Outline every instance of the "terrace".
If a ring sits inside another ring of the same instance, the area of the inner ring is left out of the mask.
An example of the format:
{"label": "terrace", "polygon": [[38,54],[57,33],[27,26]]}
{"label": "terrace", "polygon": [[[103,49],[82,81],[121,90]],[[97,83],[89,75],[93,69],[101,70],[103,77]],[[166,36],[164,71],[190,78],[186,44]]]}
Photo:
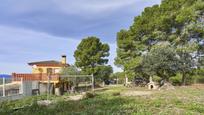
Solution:
{"label": "terrace", "polygon": [[60,76],[59,74],[53,74],[49,76],[48,74],[43,74],[41,73],[37,74],[39,73],[35,74],[34,73],[32,74],[27,74],[17,73],[13,73],[12,76],[12,81],[15,82],[20,81],[22,77],[22,80],[29,81],[35,81],[44,82],[48,82],[50,80],[51,83],[58,83],[60,79],[59,80]]}

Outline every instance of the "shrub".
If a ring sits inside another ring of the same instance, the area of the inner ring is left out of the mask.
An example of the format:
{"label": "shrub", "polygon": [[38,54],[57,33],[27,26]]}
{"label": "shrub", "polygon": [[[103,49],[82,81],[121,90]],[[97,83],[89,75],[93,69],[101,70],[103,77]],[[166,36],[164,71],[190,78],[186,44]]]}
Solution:
{"label": "shrub", "polygon": [[172,77],[169,79],[172,84],[172,85],[177,86],[182,84],[182,78],[180,74],[179,75],[177,74],[176,76]]}
{"label": "shrub", "polygon": [[[177,76],[172,77],[169,79],[172,84],[173,85],[178,86],[182,85],[182,75],[180,74],[175,75]],[[188,75],[186,77],[186,85],[188,85],[192,84],[195,78],[194,76]]]}
{"label": "shrub", "polygon": [[111,95],[115,96],[119,96],[120,94],[120,92],[115,92]]}
{"label": "shrub", "polygon": [[154,82],[158,82],[158,84],[161,80],[161,78],[157,76],[153,76],[153,80]]}
{"label": "shrub", "polygon": [[90,98],[94,98],[95,96],[95,94],[91,92],[86,92],[84,96],[85,99]]}

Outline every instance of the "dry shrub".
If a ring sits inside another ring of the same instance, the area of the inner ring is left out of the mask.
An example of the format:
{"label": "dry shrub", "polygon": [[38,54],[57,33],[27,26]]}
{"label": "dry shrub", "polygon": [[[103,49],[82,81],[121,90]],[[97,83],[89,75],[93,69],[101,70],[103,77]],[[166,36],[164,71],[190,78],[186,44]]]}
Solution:
{"label": "dry shrub", "polygon": [[119,96],[120,94],[120,92],[115,92],[111,95],[115,96]]}
{"label": "dry shrub", "polygon": [[86,92],[84,96],[85,99],[92,98],[96,97],[95,96],[95,93],[91,92]]}

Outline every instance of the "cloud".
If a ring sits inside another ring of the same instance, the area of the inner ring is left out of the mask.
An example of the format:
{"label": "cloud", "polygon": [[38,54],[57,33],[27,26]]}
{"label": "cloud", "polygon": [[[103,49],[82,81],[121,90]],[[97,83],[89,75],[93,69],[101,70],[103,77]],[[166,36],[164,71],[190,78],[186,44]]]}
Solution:
{"label": "cloud", "polygon": [[[0,60],[1,64],[0,69],[0,73],[25,72],[30,72],[30,68],[27,64],[28,62],[46,60],[60,60],[62,54],[66,54],[68,59],[68,63],[73,64],[74,64],[75,60],[73,56],[74,52],[76,48],[80,42],[80,40],[72,38],[62,38],[50,35],[43,33],[35,32],[31,30],[27,30],[19,28],[14,28],[2,26],[0,26],[0,47],[1,45],[0,54]],[[109,64],[113,66],[114,67],[114,71],[119,71],[119,69],[118,68],[114,66],[114,58],[116,54],[116,45],[114,44],[110,44],[110,51]]]}
{"label": "cloud", "polygon": [[[12,56],[16,55],[17,56],[25,55],[30,56],[38,56],[35,54],[41,55],[45,55],[48,53],[58,53],[69,52],[69,48],[74,48],[74,45],[79,43],[81,41],[76,39],[70,38],[67,39],[53,36],[49,35],[50,34],[36,32],[31,30],[27,30],[23,29],[0,26],[0,35],[1,41],[0,39],[1,50],[0,55],[2,55],[2,52]],[[68,44],[71,43],[73,44]]]}
{"label": "cloud", "polygon": [[57,60],[59,60],[62,54],[66,54],[68,57],[68,62],[72,64],[74,63],[74,60],[73,53],[77,45],[80,41],[80,40],[75,39],[71,38],[67,39],[57,37],[49,35],[45,33],[39,33],[29,30],[0,26],[0,44],[1,48],[0,53],[0,61],[1,63],[0,70],[4,72],[15,72],[17,71],[11,68],[20,68],[23,70],[27,70],[24,72],[28,72],[28,68],[26,69],[24,68],[27,63],[33,61],[48,60],[52,59]]}
{"label": "cloud", "polygon": [[54,0],[54,2],[59,8],[62,12],[70,14],[76,14],[83,15],[84,13],[89,14],[103,13],[99,15],[102,15],[107,14],[111,12],[119,9],[123,7],[131,5],[137,2],[136,0],[130,0],[126,1],[122,0],[88,0],[90,1],[84,0],[70,1],[64,0],[58,1],[60,0]]}
{"label": "cloud", "polygon": [[[161,0],[42,0],[28,0],[30,1],[24,0],[12,0],[14,1],[6,0],[2,0],[1,2],[2,4],[0,5],[1,9],[2,9],[10,14],[24,14],[34,12],[48,12],[46,11],[62,12],[68,14],[75,14],[80,15],[89,14],[89,15],[93,13],[93,14],[97,13],[97,15],[102,15],[109,14],[114,11],[119,10],[121,9],[126,10],[131,6],[132,7],[139,8],[143,8],[150,5],[155,4],[159,4]],[[10,9],[11,10],[6,10],[6,9]]]}
{"label": "cloud", "polygon": [[[28,0],[1,0],[0,9],[0,47],[0,72],[6,72],[6,73],[22,71],[29,72],[30,68],[27,66],[27,62],[51,59],[59,60],[61,54],[67,54],[69,62],[73,64],[74,60],[73,53],[81,39],[90,36],[96,36],[100,38],[104,42],[109,43],[111,48],[110,52],[111,52],[109,64],[113,65],[116,54],[116,34],[120,29],[124,28],[128,28],[133,22],[134,17],[138,15],[142,12],[145,7],[154,5],[155,4],[159,4],[162,0]],[[114,67],[114,71],[120,71],[118,68]]]}
{"label": "cloud", "polygon": [[151,5],[160,3],[160,0],[42,0],[2,0],[0,6],[0,15],[1,13],[0,21],[0,25],[29,29],[34,31],[47,33],[54,36],[65,37],[70,38],[68,37],[73,37],[79,39],[86,36],[94,35],[98,36],[102,38],[108,42],[115,42],[115,33],[122,28],[128,28],[132,22],[134,17],[140,13],[146,6],[151,6]]}

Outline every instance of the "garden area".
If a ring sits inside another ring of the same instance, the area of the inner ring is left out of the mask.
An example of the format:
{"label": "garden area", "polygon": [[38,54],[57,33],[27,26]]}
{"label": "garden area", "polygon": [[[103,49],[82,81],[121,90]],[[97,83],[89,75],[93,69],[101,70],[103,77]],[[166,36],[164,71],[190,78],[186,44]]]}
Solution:
{"label": "garden area", "polygon": [[[204,114],[204,85],[192,85],[194,86],[177,87],[173,90],[147,90],[147,88],[141,87],[129,88],[122,86],[108,86],[100,90],[96,90],[94,93],[92,92],[87,93],[85,97],[79,100],[71,100],[67,99],[69,95],[59,96],[50,96],[50,99],[53,100],[53,103],[47,106],[39,105],[37,103],[38,100],[42,100],[47,98],[46,95],[29,97],[20,100],[4,102],[0,104],[0,114],[2,115],[6,114],[19,115],[23,114],[36,115],[58,115],[81,114],[87,115],[94,114],[100,114],[104,115],[109,114],[136,114],[140,115],[145,114],[145,115],[160,114],[162,115],[167,114],[171,115],[172,114],[193,114],[191,115],[200,114]],[[22,108],[20,107],[25,106]]]}

